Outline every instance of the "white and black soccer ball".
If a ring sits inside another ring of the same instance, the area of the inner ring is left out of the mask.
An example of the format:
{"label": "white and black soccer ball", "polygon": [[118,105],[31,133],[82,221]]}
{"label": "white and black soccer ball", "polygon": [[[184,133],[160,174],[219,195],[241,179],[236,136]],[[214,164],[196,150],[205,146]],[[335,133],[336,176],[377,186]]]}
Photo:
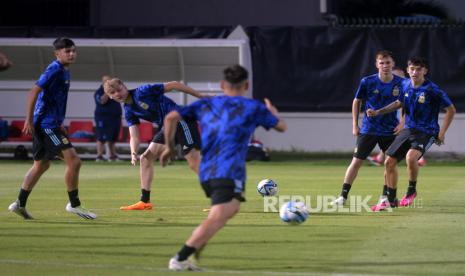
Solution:
{"label": "white and black soccer ball", "polygon": [[299,202],[289,201],[281,206],[280,211],[280,216],[281,220],[287,223],[292,224],[300,224],[306,221],[309,215],[307,208],[303,202]]}
{"label": "white and black soccer ball", "polygon": [[272,196],[276,195],[278,191],[278,187],[276,183],[273,180],[269,179],[262,179],[257,185],[257,190],[260,195],[265,196]]}

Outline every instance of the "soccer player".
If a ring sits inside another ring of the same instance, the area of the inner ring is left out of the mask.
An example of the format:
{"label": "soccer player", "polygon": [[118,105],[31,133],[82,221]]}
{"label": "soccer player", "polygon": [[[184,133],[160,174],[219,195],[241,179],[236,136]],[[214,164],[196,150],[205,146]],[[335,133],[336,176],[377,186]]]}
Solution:
{"label": "soccer player", "polygon": [[174,151],[176,125],[181,118],[199,121],[202,131],[201,143],[202,147],[202,159],[200,167],[200,182],[207,197],[211,198],[211,209],[208,216],[195,230],[176,256],[169,260],[169,270],[198,270],[198,267],[187,258],[202,249],[213,236],[217,232],[239,211],[240,201],[245,201],[244,196],[246,175],[245,166],[248,143],[256,127],[262,126],[268,129],[273,128],[281,132],[286,131],[286,125],[284,121],[278,118],[278,111],[269,100],[265,99],[266,106],[258,101],[243,97],[248,89],[248,71],[240,65],[229,66],[224,71],[224,78],[221,82],[221,87],[225,95],[202,99],[186,107],[168,114],[165,120],[165,137],[166,147],[160,159],[161,164],[165,166],[169,157]]}
{"label": "soccer player", "polygon": [[[385,155],[383,151],[381,151],[376,155],[375,155],[367,157],[367,160],[371,162],[373,164],[377,166],[379,166],[384,165],[384,161]],[[392,71],[393,74],[406,79],[406,75],[403,69],[399,67],[395,66]],[[424,156],[422,156],[418,161],[418,165],[421,166],[425,166],[427,162]],[[402,119],[401,117],[402,120],[404,115],[402,110]]]}
{"label": "soccer player", "polygon": [[26,118],[23,130],[24,133],[33,135],[33,154],[34,162],[32,167],[25,176],[19,194],[18,199],[9,206],[9,210],[26,219],[33,218],[26,209],[26,203],[30,193],[44,172],[50,167],[51,162],[57,155],[65,161],[65,181],[70,202],[66,206],[65,210],[87,219],[95,219],[97,215],[83,208],[78,195],[78,184],[81,161],[69,140],[63,125],[65,115],[68,93],[70,85],[70,78],[69,67],[76,61],[76,48],[74,43],[70,38],[60,37],[55,40],[53,44],[56,58],[46,69],[29,92]]}
{"label": "soccer player", "polygon": [[403,128],[398,119],[395,113],[389,114],[375,118],[364,115],[361,129],[359,126],[359,115],[361,108],[363,102],[366,108],[380,108],[395,101],[399,94],[402,78],[393,74],[394,61],[392,52],[384,50],[376,52],[375,59],[375,63],[378,73],[364,77],[361,81],[355,95],[352,106],[352,123],[353,127],[352,131],[353,135],[357,137],[357,143],[351,163],[346,171],[342,188],[341,195],[331,204],[342,206],[346,202],[349,192],[354,181],[363,162],[369,155],[377,143],[381,150],[385,151],[394,140],[395,134]]}
{"label": "soccer player", "polygon": [[[404,158],[406,158],[407,170],[409,181],[407,192],[399,203],[400,206],[407,206],[412,205],[417,194],[416,187],[419,170],[418,161],[430,147],[434,143],[440,145],[444,143],[446,132],[450,125],[456,112],[454,106],[446,93],[435,84],[429,80],[425,78],[428,71],[428,66],[425,59],[417,57],[409,58],[407,70],[411,79],[403,81],[401,93],[398,100],[382,108],[376,109],[371,108],[367,109],[367,115],[371,118],[375,118],[380,115],[383,116],[402,107],[405,111],[405,127],[396,138],[386,152],[387,157],[385,162],[386,180],[388,188],[387,199],[382,200],[376,205],[372,207],[372,211],[381,211],[391,207],[397,207],[398,203],[396,196],[398,177],[397,164]],[[441,109],[445,109],[445,115],[441,128],[438,123],[438,117]]]}
{"label": "soccer player", "polygon": [[106,142],[108,146],[109,156],[109,161],[117,161],[118,157],[116,151],[115,143],[118,139],[121,126],[121,118],[122,112],[120,103],[110,99],[108,95],[104,93],[103,84],[108,80],[112,78],[106,75],[102,77],[102,85],[95,91],[94,98],[96,105],[94,113],[97,141],[97,153],[96,162],[107,161],[103,156]]}
{"label": "soccer player", "polygon": [[[175,81],[156,84],[148,84],[129,90],[120,79],[114,78],[105,82],[104,87],[105,93],[112,99],[124,104],[125,117],[129,127],[130,137],[131,161],[132,165],[136,165],[139,158],[140,160],[140,172],[141,194],[140,201],[134,204],[127,206],[121,206],[121,210],[150,210],[154,207],[150,201],[151,189],[154,172],[153,161],[157,159],[165,148],[164,133],[163,125],[165,116],[172,110],[176,110],[180,108],[176,103],[164,95],[164,94],[173,90],[177,90],[198,98],[203,96],[191,88],[181,83]],[[178,122],[176,134],[176,143],[182,146],[183,153],[191,169],[198,174],[200,161],[199,140],[200,140],[196,121],[183,121]],[[161,129],[153,138],[146,151],[139,157],[139,133],[138,124],[140,124],[140,119],[156,123]]]}

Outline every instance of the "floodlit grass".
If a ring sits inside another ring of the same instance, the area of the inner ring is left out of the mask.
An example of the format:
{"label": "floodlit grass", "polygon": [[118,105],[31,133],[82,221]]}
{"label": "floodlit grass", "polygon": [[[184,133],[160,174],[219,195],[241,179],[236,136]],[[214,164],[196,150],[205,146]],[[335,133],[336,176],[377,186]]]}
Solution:
{"label": "floodlit grass", "polygon": [[[202,253],[201,266],[207,269],[206,275],[236,274],[241,275],[396,274],[436,275],[463,274],[465,270],[465,190],[464,171],[462,166],[430,164],[421,170],[418,187],[422,208],[404,208],[382,213],[333,213],[313,212],[304,224],[297,226],[287,225],[281,222],[277,213],[263,213],[263,199],[255,192],[255,185],[261,178],[272,178],[278,183],[280,195],[339,195],[348,159],[331,161],[285,161],[265,163],[251,163],[248,167],[247,202],[241,206],[241,211],[222,231],[217,234]],[[31,162],[0,161],[0,275],[126,275],[167,274],[167,262],[179,249],[195,227],[207,215],[201,210],[209,205],[194,175],[182,161],[163,170],[157,166],[152,198],[156,210],[139,212],[122,212],[118,207],[137,201],[139,197],[138,170],[127,163],[107,164],[83,162],[80,180],[80,197],[84,206],[95,211],[100,216],[94,221],[86,221],[65,211],[67,195],[63,182],[63,164],[57,161],[45,175],[29,198],[28,209],[36,219],[27,222],[7,211],[7,207],[17,196],[20,183]],[[369,204],[374,204],[381,191],[383,180],[383,168],[366,166],[361,169],[350,195],[373,196]],[[407,182],[404,165],[400,167],[399,198],[405,193]]]}

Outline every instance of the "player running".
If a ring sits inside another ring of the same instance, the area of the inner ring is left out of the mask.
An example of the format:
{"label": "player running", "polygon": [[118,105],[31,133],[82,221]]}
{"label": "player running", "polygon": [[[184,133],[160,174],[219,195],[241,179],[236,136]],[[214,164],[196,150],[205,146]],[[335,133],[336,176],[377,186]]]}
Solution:
{"label": "player running", "polygon": [[[355,95],[352,106],[352,115],[353,135],[357,137],[357,143],[351,163],[347,169],[344,179],[340,196],[331,204],[341,206],[346,202],[350,190],[364,161],[370,154],[377,144],[383,152],[387,149],[394,140],[396,134],[403,128],[403,124],[399,122],[397,114],[393,113],[374,118],[372,117],[364,116],[361,129],[359,126],[359,114],[363,103],[366,108],[380,108],[397,100],[400,90],[401,83],[404,79],[393,74],[394,61],[392,53],[385,50],[377,52],[375,56],[376,61],[375,63],[378,73],[362,78]],[[384,195],[387,187],[384,184],[383,193]]]}
{"label": "player running", "polygon": [[[413,204],[414,200],[417,195],[416,187],[419,170],[418,161],[430,147],[434,143],[440,145],[444,143],[446,132],[452,121],[456,111],[454,106],[446,93],[435,84],[429,80],[425,78],[428,71],[428,66],[426,60],[422,58],[414,57],[409,59],[407,69],[410,79],[406,80],[402,83],[402,90],[398,100],[380,109],[375,109],[369,108],[366,113],[370,118],[389,113],[403,107],[405,111],[405,127],[396,138],[386,152],[387,157],[385,163],[387,190],[387,198],[382,200],[376,205],[372,207],[372,211],[381,211],[391,207],[397,207],[398,203],[396,196],[398,177],[397,164],[404,158],[406,158],[409,185],[406,193],[398,205],[406,207]],[[438,120],[439,113],[443,108],[446,112],[443,121],[442,127],[439,127]]]}
{"label": "player running", "polygon": [[183,247],[169,262],[169,270],[198,270],[197,266],[187,258],[191,255],[200,251],[207,243],[239,210],[240,202],[244,200],[246,173],[245,166],[248,143],[256,127],[262,126],[268,129],[273,128],[281,132],[286,130],[286,125],[283,120],[279,119],[277,109],[267,100],[265,105],[255,100],[243,98],[248,88],[248,74],[245,68],[239,65],[229,66],[224,71],[224,80],[220,83],[225,95],[200,100],[177,111],[170,112],[165,120],[165,140],[167,146],[160,159],[163,167],[174,150],[176,126],[181,119],[192,120],[198,120],[202,130],[202,159],[199,179],[207,197],[211,198],[211,209],[207,217],[194,231]]}

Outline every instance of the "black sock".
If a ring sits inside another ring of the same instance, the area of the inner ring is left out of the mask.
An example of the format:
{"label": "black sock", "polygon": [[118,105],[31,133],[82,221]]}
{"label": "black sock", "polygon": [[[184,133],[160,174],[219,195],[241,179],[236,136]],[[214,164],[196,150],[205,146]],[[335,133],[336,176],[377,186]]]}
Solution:
{"label": "black sock", "polygon": [[351,188],[351,184],[345,183],[344,183],[342,187],[341,196],[342,196],[346,199],[347,199],[349,192]]}
{"label": "black sock", "polygon": [[386,184],[383,186],[383,193],[382,194],[383,196],[387,196],[387,190],[388,188]]}
{"label": "black sock", "polygon": [[409,185],[407,191],[407,196],[410,196],[414,194],[415,192],[416,194],[416,181],[409,181]]}
{"label": "black sock", "polygon": [[19,194],[18,198],[20,205],[20,207],[25,207],[26,205],[27,200],[29,195],[31,192],[32,191],[28,191],[21,188]]}
{"label": "black sock", "polygon": [[396,198],[396,195],[397,189],[393,189],[388,187],[387,189],[387,193],[388,201],[390,202],[394,202]]}
{"label": "black sock", "polygon": [[78,189],[71,191],[68,192],[69,199],[71,204],[71,207],[75,208],[76,207],[81,205],[81,203],[78,196]]}
{"label": "black sock", "polygon": [[179,261],[183,261],[185,260],[196,251],[196,249],[195,247],[191,247],[186,245],[184,245],[181,250],[177,253],[177,260]]}
{"label": "black sock", "polygon": [[150,195],[151,191],[143,189],[141,189],[141,198],[140,200],[145,203],[151,202],[150,201]]}

